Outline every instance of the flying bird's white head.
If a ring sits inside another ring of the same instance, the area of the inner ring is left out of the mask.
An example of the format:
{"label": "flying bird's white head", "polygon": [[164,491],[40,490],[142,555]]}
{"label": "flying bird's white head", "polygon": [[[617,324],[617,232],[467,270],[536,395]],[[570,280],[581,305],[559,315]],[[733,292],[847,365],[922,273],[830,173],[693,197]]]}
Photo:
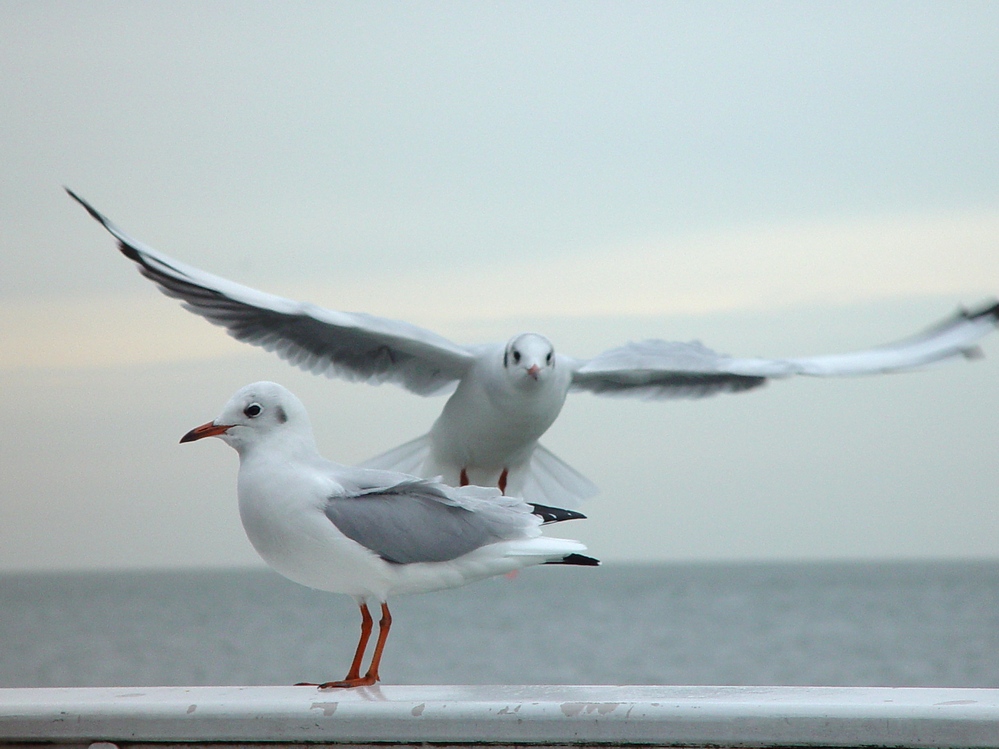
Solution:
{"label": "flying bird's white head", "polygon": [[548,378],[556,365],[556,358],[553,345],[550,340],[540,334],[532,333],[522,333],[510,339],[505,349],[503,362],[504,368],[519,381],[542,381]]}
{"label": "flying bird's white head", "polygon": [[216,419],[190,431],[181,438],[182,444],[215,435],[241,453],[248,447],[275,436],[293,441],[303,439],[312,444],[312,430],[305,407],[295,395],[279,384],[263,381],[243,387],[230,399]]}

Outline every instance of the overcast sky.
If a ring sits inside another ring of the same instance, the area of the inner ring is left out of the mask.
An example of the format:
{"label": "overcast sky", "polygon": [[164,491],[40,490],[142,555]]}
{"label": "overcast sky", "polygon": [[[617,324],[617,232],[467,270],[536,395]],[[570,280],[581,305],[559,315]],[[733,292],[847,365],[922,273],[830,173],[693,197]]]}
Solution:
{"label": "overcast sky", "polygon": [[[999,294],[999,5],[987,2],[694,3],[512,2],[496,3],[0,2],[0,449],[0,570],[256,564],[235,508],[236,454],[218,440],[179,446],[183,432],[215,417],[233,391],[254,379],[276,379],[297,393],[311,411],[322,453],[341,462],[357,462],[427,431],[443,404],[389,386],[373,387],[317,378],[238,342],[155,291],[62,187],[70,186],[135,237],[183,261],[260,289],[333,307],[410,320],[464,343],[506,339],[523,330],[538,330],[571,356],[589,356],[634,338],[696,339],[727,354],[772,356],[832,353],[892,341]],[[955,362],[912,375],[778,382],[759,391],[700,400],[651,403],[573,395],[543,443],[595,481],[603,492],[584,507],[590,519],[559,527],[606,561],[999,557],[999,337],[992,336],[983,361]]]}

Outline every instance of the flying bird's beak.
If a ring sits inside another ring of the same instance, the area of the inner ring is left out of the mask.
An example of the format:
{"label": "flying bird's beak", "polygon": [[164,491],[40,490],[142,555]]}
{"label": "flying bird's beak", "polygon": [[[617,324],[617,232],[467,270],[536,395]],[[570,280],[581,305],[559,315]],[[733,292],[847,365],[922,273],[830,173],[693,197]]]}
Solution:
{"label": "flying bird's beak", "polygon": [[540,370],[539,365],[535,364],[526,370],[528,375],[537,381]]}
{"label": "flying bird's beak", "polygon": [[180,443],[185,443],[201,439],[207,437],[223,435],[229,429],[231,425],[218,425],[213,422],[209,422],[193,429],[187,433],[180,439]]}

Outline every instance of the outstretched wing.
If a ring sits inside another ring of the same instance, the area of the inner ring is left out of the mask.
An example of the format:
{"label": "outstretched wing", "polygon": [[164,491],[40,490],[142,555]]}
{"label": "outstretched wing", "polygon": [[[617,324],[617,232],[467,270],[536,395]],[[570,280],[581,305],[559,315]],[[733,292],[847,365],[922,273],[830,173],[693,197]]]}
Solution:
{"label": "outstretched wing", "polygon": [[127,235],[67,187],[67,192],[117,239],[122,253],[137,264],[141,273],[158,285],[163,294],[182,300],[185,308],[226,329],[234,338],[272,351],[299,368],[318,374],[374,384],[393,382],[423,396],[446,391],[464,374],[474,357],[470,351],[432,332],[407,323],[360,313],[339,312],[257,291],[173,260]]}
{"label": "outstretched wing", "polygon": [[962,310],[935,326],[912,337],[871,349],[836,355],[783,359],[737,358],[716,353],[698,342],[682,343],[651,340],[630,343],[602,353],[593,359],[575,366],[571,388],[605,395],[630,396],[652,399],[708,396],[720,392],[738,392],[760,386],[768,380],[798,375],[821,376],[851,376],[906,371],[955,357],[975,358],[981,355],[977,342],[999,324],[999,302],[974,311]]}

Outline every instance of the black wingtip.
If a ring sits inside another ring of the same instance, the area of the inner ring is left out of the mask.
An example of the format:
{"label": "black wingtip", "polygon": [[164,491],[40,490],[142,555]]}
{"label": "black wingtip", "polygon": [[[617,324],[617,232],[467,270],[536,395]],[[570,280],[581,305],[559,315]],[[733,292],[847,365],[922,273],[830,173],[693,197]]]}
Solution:
{"label": "black wingtip", "polygon": [[579,512],[532,503],[530,503],[532,510],[532,514],[536,515],[542,519],[542,523],[545,524],[580,519],[586,519],[585,515]]}
{"label": "black wingtip", "polygon": [[994,322],[999,324],[999,300],[986,305],[976,310],[962,310],[963,316],[971,320],[989,317]]}
{"label": "black wingtip", "polygon": [[75,200],[83,206],[92,217],[106,227],[107,227],[107,220],[94,208],[86,201],[69,188],[64,185],[64,190]]}
{"label": "black wingtip", "polygon": [[138,250],[134,248],[120,238],[120,233],[114,229],[108,219],[99,212],[85,200],[68,187],[64,186],[65,191],[75,200],[83,206],[92,217],[96,220],[108,231],[118,239],[118,247],[122,254],[131,260],[141,264],[145,264]]}
{"label": "black wingtip", "polygon": [[580,554],[572,553],[561,559],[562,560],[546,562],[546,564],[576,565],[577,566],[600,566],[600,561],[592,557]]}
{"label": "black wingtip", "polygon": [[131,260],[144,266],[146,265],[140,253],[130,245],[119,239],[118,246],[119,251],[126,257]]}

